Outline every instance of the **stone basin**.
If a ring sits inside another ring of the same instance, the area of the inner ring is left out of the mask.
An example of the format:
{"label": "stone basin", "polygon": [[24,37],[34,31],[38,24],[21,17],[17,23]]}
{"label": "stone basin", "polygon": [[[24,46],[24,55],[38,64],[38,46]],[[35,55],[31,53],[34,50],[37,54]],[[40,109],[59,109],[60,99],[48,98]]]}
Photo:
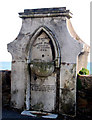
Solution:
{"label": "stone basin", "polygon": [[43,77],[50,76],[54,71],[54,61],[48,62],[40,60],[35,60],[31,61],[31,62],[30,66],[32,71],[37,75]]}

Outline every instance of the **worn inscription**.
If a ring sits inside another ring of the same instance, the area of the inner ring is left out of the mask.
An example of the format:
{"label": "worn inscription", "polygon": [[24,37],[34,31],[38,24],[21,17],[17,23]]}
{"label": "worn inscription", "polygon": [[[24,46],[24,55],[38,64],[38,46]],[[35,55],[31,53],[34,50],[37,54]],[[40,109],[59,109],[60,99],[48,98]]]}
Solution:
{"label": "worn inscription", "polygon": [[39,50],[42,51],[46,51],[51,48],[50,46],[50,42],[49,44],[50,38],[49,40],[48,36],[44,33],[38,37],[36,41],[38,41],[34,43],[33,47],[35,47]]}
{"label": "worn inscription", "polygon": [[49,92],[54,91],[55,93],[56,89],[55,85],[41,85],[43,86],[36,84],[31,84],[31,90],[34,91],[38,91]]}

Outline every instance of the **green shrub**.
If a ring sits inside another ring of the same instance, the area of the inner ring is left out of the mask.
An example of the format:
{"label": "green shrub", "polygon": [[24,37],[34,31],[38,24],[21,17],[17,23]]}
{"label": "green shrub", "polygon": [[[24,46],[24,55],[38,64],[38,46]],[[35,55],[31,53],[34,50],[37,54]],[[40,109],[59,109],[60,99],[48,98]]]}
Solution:
{"label": "green shrub", "polygon": [[[89,70],[84,68],[83,68],[79,71],[78,76],[79,76],[82,75],[89,75]],[[78,90],[81,90],[82,88],[82,84],[80,79],[78,78],[80,77],[77,77],[77,86]]]}
{"label": "green shrub", "polygon": [[79,72],[78,76],[79,75],[89,75],[89,70],[84,68],[82,68]]}

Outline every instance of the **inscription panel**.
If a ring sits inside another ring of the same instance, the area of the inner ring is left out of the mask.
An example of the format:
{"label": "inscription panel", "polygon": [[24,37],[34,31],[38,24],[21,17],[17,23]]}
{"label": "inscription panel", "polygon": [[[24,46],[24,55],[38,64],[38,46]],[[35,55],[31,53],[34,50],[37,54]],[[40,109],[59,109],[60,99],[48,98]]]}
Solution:
{"label": "inscription panel", "polygon": [[35,84],[31,84],[31,91],[36,91],[49,92],[56,92],[56,86],[54,85],[41,85]]}
{"label": "inscription panel", "polygon": [[[48,51],[49,48],[50,50],[49,38],[47,37],[43,37],[45,36],[41,37],[41,36],[37,38],[37,43],[36,43],[32,46],[35,47],[40,51]],[[48,39],[48,43],[47,41]]]}
{"label": "inscription panel", "polygon": [[52,56],[52,51],[50,41],[50,39],[45,32],[43,32],[38,36],[33,44],[32,48],[31,57],[32,60],[37,59],[39,59],[47,61],[52,61],[53,57]]}
{"label": "inscription panel", "polygon": [[56,74],[52,74],[54,75],[47,77],[43,79],[37,78],[35,81],[33,77],[31,77],[31,107],[33,110],[42,111],[40,110],[50,112],[55,111],[56,99]]}

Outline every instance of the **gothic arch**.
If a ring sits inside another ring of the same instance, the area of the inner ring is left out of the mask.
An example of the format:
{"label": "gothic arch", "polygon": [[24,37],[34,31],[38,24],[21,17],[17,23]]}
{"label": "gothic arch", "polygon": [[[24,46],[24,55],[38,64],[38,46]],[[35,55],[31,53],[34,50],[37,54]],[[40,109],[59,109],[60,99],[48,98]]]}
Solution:
{"label": "gothic arch", "polygon": [[59,44],[55,37],[55,36],[49,28],[45,26],[42,26],[40,27],[35,31],[30,39],[29,45],[27,46],[29,46],[28,53],[28,63],[30,63],[30,58],[31,58],[30,54],[32,47],[32,46],[36,39],[42,31],[47,34],[51,41],[52,42],[55,53],[55,57],[54,58],[58,60],[59,66],[61,61],[61,56]]}

